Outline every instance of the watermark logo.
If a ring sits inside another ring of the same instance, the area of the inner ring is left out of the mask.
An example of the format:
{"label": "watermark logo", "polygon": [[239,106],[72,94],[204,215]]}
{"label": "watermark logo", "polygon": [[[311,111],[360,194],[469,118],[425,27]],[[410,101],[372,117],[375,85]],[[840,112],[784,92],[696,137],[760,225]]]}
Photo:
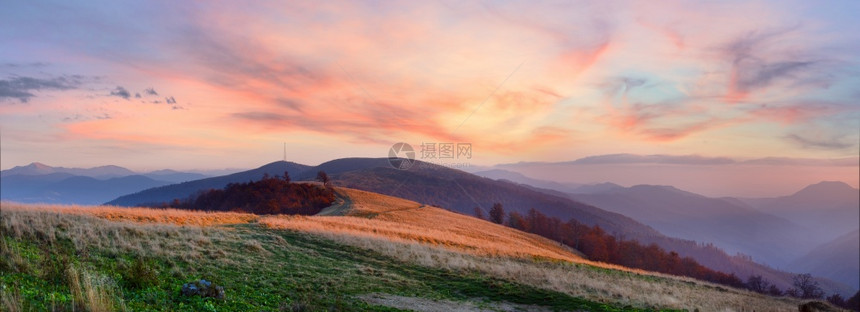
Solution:
{"label": "watermark logo", "polygon": [[412,146],[407,143],[400,142],[394,144],[389,150],[389,164],[394,168],[403,170],[407,170],[412,167],[415,162],[415,152]]}
{"label": "watermark logo", "polygon": [[472,143],[421,143],[420,148],[420,153],[417,153],[410,144],[400,142],[393,145],[389,150],[389,162],[392,167],[403,170],[407,170],[411,168],[416,161],[416,154],[419,156],[422,166],[440,166],[456,168],[462,168],[469,167],[469,163],[464,161],[472,158]]}
{"label": "watermark logo", "polygon": [[437,159],[441,160],[448,159],[472,159],[472,143],[421,143],[421,160],[433,160]]}

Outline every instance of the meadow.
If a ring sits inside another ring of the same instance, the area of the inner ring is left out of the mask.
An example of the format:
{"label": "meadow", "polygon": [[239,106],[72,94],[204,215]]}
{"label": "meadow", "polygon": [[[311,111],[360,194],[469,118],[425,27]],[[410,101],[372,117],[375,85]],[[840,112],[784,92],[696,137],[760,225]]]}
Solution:
{"label": "meadow", "polygon": [[[393,311],[402,308],[434,310],[446,304],[464,311],[535,310],[637,311],[642,310],[757,311],[795,311],[800,302],[794,299],[776,298],[689,279],[616,267],[582,259],[576,252],[539,237],[466,216],[392,197],[346,189],[338,189],[339,203],[317,216],[261,216],[237,213],[217,213],[163,209],[2,204],[0,299],[5,311],[54,310],[110,311],[115,310],[151,311],[166,310],[195,311],[277,310],[284,311],[351,310]],[[225,287],[228,299],[221,300],[179,296],[180,285],[203,277]]]}

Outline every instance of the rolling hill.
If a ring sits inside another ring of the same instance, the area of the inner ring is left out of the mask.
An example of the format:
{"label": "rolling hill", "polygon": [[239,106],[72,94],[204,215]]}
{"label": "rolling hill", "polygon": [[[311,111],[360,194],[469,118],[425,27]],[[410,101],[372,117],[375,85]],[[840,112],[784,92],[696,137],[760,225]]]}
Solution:
{"label": "rolling hill", "polygon": [[391,168],[388,158],[346,158],[331,161],[312,167],[293,163],[275,162],[250,171],[160,187],[120,197],[106,204],[112,205],[131,206],[152,203],[168,202],[174,199],[184,199],[202,190],[221,188],[232,182],[245,182],[259,179],[265,174],[273,175],[282,174],[285,166],[293,180],[313,180],[318,171],[326,171],[335,185],[399,197],[471,215],[475,207],[481,207],[486,211],[496,202],[504,203],[506,210],[524,212],[533,207],[548,215],[565,219],[575,218],[588,225],[599,225],[608,231],[640,236],[661,236],[658,232],[630,218],[562,197],[549,195],[516,184],[479,177],[462,171],[419,162],[407,171]]}
{"label": "rolling hill", "polygon": [[[547,310],[626,311],[678,309],[710,311],[753,309],[760,311],[794,310],[801,301],[789,298],[775,298],[693,280],[592,263],[548,240],[474,218],[388,196],[337,188],[341,203],[316,216],[258,216],[246,214],[135,208],[4,205],[3,241],[15,240],[14,249],[2,244],[3,259],[22,259],[22,255],[53,239],[71,242],[70,248],[49,248],[47,256],[34,258],[41,265],[52,259],[70,259],[71,266],[102,301],[72,301],[67,289],[75,289],[74,278],[67,287],[51,272],[26,265],[3,266],[29,282],[18,285],[21,295],[6,300],[22,301],[22,309],[47,307],[42,293],[52,288],[58,298],[50,304],[63,308],[76,303],[91,309],[97,304],[107,309],[173,310],[180,306],[195,310],[354,310],[389,311],[391,307],[422,311],[435,311],[454,306],[472,311],[495,310]],[[177,285],[202,276],[224,286],[229,300],[192,300],[175,295]],[[133,280],[140,271],[154,277],[148,280]],[[145,260],[130,264],[124,258],[140,258],[145,255]],[[87,250],[91,257],[82,257],[74,250]]]}
{"label": "rolling hill", "polygon": [[294,178],[309,169],[309,166],[294,163],[290,162],[278,161],[263,166],[256,169],[240,172],[228,175],[208,178],[169,185],[148,189],[131,194],[121,196],[107,202],[108,205],[127,206],[134,206],[138,205],[169,202],[175,199],[183,200],[201,191],[224,188],[227,184],[232,183],[255,181],[261,179],[264,175],[275,176],[283,175],[285,171]]}
{"label": "rolling hill", "polygon": [[423,205],[413,201],[349,188],[335,188],[339,203],[327,208],[314,217],[284,216],[263,217],[259,222],[272,227],[299,230],[306,232],[360,236],[368,236],[402,242],[419,242],[455,251],[487,256],[506,256],[550,259],[581,262],[585,261],[575,250],[564,247],[553,241],[486,221],[459,214],[440,208]]}
{"label": "rolling hill", "polygon": [[661,236],[657,231],[628,217],[562,197],[550,195],[513,183],[484,178],[462,171],[417,161],[409,170],[394,169],[388,162],[388,158],[346,158],[329,161],[313,168],[304,177],[321,170],[327,172],[335,185],[363,190],[402,198],[467,214],[472,214],[476,206],[486,211],[495,203],[502,203],[507,211],[527,212],[529,208],[534,208],[549,216],[557,217],[566,220],[572,218],[591,226],[599,225],[610,233],[619,233],[634,236]]}
{"label": "rolling hill", "polygon": [[[590,226],[599,225],[608,232],[627,239],[635,239],[646,244],[654,243],[667,250],[673,250],[684,256],[692,257],[707,267],[720,271],[734,273],[743,279],[751,275],[762,275],[783,289],[790,287],[792,275],[754,262],[747,258],[730,256],[718,248],[693,241],[664,236],[652,228],[623,215],[571,200],[555,190],[548,194],[545,189],[539,189],[506,181],[498,181],[477,176],[461,171],[418,162],[408,170],[393,169],[386,158],[346,158],[331,161],[312,167],[295,164],[289,172],[294,181],[314,179],[318,171],[325,171],[332,179],[334,185],[362,190],[406,199],[425,205],[432,205],[471,215],[477,205],[486,209],[496,202],[504,203],[506,210],[524,213],[532,207],[549,216],[565,219],[574,218]],[[288,163],[276,162],[257,169],[225,176],[161,187],[122,197],[108,203],[113,205],[130,206],[155,202],[167,202],[177,198],[185,198],[203,189],[221,187],[231,182],[247,181],[253,177],[260,178],[264,172],[275,176]],[[826,280],[819,280],[827,292],[837,292],[850,295],[854,289]],[[616,186],[601,189],[616,189]]]}

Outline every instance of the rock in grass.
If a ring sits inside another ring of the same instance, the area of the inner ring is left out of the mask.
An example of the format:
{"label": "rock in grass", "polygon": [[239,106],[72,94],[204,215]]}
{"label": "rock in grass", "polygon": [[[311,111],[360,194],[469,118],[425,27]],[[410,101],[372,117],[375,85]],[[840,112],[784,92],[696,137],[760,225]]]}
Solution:
{"label": "rock in grass", "polygon": [[225,292],[223,287],[214,284],[204,279],[184,284],[181,289],[181,294],[185,296],[192,296],[209,297],[217,299],[225,299]]}

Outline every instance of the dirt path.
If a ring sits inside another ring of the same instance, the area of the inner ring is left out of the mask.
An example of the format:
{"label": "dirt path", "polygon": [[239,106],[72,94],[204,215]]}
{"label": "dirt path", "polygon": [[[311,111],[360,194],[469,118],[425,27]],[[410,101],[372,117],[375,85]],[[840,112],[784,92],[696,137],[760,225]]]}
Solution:
{"label": "dirt path", "polygon": [[330,206],[324,209],[317,214],[319,216],[342,216],[346,215],[349,210],[353,207],[353,201],[346,193],[334,188],[334,192],[336,196],[335,202]]}

